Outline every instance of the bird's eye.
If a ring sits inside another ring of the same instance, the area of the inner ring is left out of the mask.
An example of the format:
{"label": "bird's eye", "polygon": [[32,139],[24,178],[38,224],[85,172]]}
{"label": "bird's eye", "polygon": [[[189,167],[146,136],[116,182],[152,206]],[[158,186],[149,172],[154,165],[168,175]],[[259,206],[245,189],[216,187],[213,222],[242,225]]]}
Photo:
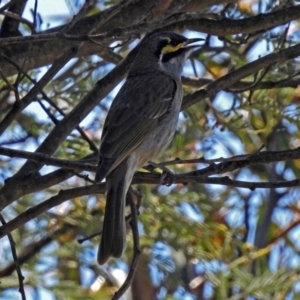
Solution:
{"label": "bird's eye", "polygon": [[169,44],[172,46],[174,46],[174,47],[178,45],[178,42],[177,42],[173,40],[171,40]]}
{"label": "bird's eye", "polygon": [[169,37],[168,36],[164,42],[160,44],[161,48],[158,50],[160,50],[159,55],[162,54],[173,53],[177,52],[182,46],[183,44],[184,43],[176,40],[177,39],[172,39]]}

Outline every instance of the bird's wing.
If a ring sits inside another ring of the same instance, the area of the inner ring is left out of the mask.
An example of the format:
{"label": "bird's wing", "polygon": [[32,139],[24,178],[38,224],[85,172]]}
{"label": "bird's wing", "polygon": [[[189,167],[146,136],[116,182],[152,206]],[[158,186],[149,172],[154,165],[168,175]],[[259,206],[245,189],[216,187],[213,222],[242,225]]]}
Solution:
{"label": "bird's wing", "polygon": [[165,114],[171,106],[176,90],[176,83],[174,79],[164,74],[158,72],[137,76],[129,77],[114,100],[108,114],[105,122],[101,140],[100,153],[100,164],[99,164],[96,177],[100,178],[104,177],[121,162],[148,137],[149,134],[158,126],[159,118]]}

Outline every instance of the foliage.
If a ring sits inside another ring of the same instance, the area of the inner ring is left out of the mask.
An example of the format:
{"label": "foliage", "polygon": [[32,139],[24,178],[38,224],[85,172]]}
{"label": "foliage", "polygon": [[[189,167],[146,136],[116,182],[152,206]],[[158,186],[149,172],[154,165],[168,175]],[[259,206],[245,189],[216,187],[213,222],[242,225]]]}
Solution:
{"label": "foliage", "polygon": [[[222,0],[159,1],[151,0],[125,1],[57,1],[62,5],[67,4],[72,13],[48,18],[38,4],[37,11],[23,0],[1,1],[0,60],[0,204],[2,217],[0,256],[0,299],[15,299],[20,285],[22,298],[22,279],[15,270],[22,271],[27,299],[44,299],[49,296],[55,299],[111,299],[126,277],[134,249],[129,223],[127,249],[122,258],[99,267],[95,260],[99,239],[101,227],[105,205],[105,184],[94,187],[93,180],[102,126],[110,104],[130,66],[139,37],[154,29],[173,30],[190,37],[202,37],[206,41],[192,55],[186,65],[182,79],[185,95],[177,131],[172,144],[159,159],[160,164],[136,174],[133,187],[136,202],[142,198],[139,219],[139,227],[141,255],[131,287],[126,293],[126,299],[299,299],[300,244],[298,240],[300,219],[299,198],[300,155],[299,112],[299,38],[300,5],[291,0],[267,1],[241,0],[234,3]],[[82,244],[77,241],[87,238]],[[31,16],[25,15],[31,9]]]}

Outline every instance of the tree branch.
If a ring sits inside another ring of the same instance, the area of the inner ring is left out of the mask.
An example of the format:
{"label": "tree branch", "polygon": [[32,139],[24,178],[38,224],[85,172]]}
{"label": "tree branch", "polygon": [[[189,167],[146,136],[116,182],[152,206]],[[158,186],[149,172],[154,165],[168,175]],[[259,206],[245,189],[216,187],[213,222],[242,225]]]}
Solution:
{"label": "tree branch", "polygon": [[[213,35],[224,37],[233,34],[249,34],[258,31],[273,28],[284,24],[293,20],[297,20],[300,16],[300,5],[292,6],[268,13],[238,20],[233,20],[216,15],[210,14],[208,17],[204,14],[186,13],[176,14],[164,21],[160,18],[156,23],[146,24],[141,22],[145,16],[145,10],[148,14],[153,6],[154,1],[139,0],[134,2],[120,10],[115,17],[120,18],[117,22],[113,16],[101,29],[102,34],[92,37],[99,42],[116,40],[116,38],[127,39],[133,36],[137,36],[155,29],[174,30],[182,30],[187,28]],[[32,69],[46,64],[56,59],[61,53],[66,51],[70,46],[70,42],[58,41],[65,38],[74,40],[74,47],[80,41],[85,41],[89,40],[87,33],[95,21],[104,19],[109,12],[104,11],[98,14],[79,20],[74,26],[69,35],[62,35],[61,32],[66,25],[49,30],[41,34],[23,37],[13,37],[0,40],[0,45],[9,45],[5,50],[7,56],[11,57],[19,65],[24,54],[24,47],[28,47],[29,43],[33,43],[31,53],[33,54],[28,53],[29,57],[25,70]],[[87,47],[78,52],[78,55],[90,55],[99,52],[99,46],[92,43]],[[131,18],[125,19],[127,13],[131,15],[136,11],[142,15],[136,14],[134,19],[139,16],[136,25],[127,27]],[[11,74],[12,69],[6,69],[5,62],[3,62],[2,70],[7,76]],[[149,7],[148,11],[143,8],[143,13],[138,10],[142,8],[142,3],[145,7]],[[42,57],[36,53],[44,53]],[[12,45],[19,42],[22,45]],[[125,14],[121,16],[125,12]]]}
{"label": "tree branch", "polygon": [[221,163],[216,164],[214,163],[209,166],[205,168],[187,173],[187,175],[192,176],[208,176],[214,174],[219,174],[227,172],[230,172],[234,170],[243,168],[251,165],[272,163],[273,162],[294,160],[300,158],[300,148],[292,150],[274,151],[264,151],[247,155],[238,155],[228,159],[223,160]]}
{"label": "tree branch", "polygon": [[[27,194],[28,194],[46,189],[62,182],[75,175],[73,171],[65,169],[60,169],[43,176],[38,175],[36,176],[27,176],[13,179],[13,183],[10,183],[11,178],[5,179],[5,185],[1,188],[1,193],[11,199],[14,197],[19,198]],[[7,204],[0,202],[0,206]],[[16,187],[13,189],[10,187],[12,186]]]}
{"label": "tree branch", "polygon": [[[299,186],[300,182],[300,179],[288,181],[264,182],[249,182],[233,180],[228,177],[214,178],[215,177],[206,177],[213,174],[220,174],[230,172],[240,168],[256,164],[298,159],[300,158],[300,152],[299,148],[294,150],[278,151],[268,151],[256,153],[249,155],[242,155],[234,157],[217,164],[213,163],[209,167],[199,170],[182,174],[168,174],[164,179],[164,184],[175,183],[180,183],[184,184],[191,183],[214,184],[246,188],[253,190],[257,188],[269,188],[292,187]],[[28,210],[20,215],[16,218],[0,228],[0,237],[1,237],[22,225],[28,221],[49,209],[60,204],[69,199],[86,195],[101,193],[105,192],[105,185],[103,184],[64,190],[62,190],[59,194]],[[140,183],[157,184],[162,184],[162,175],[157,173],[153,173],[137,172],[134,177],[132,184]]]}
{"label": "tree branch", "polygon": [[[10,36],[13,36],[20,35],[20,33],[18,29],[20,21],[19,19],[12,18],[8,15],[6,15],[2,23],[1,29],[0,31],[0,35],[2,38]],[[9,6],[7,13],[12,13],[13,15],[20,16],[22,15],[26,4],[26,0],[14,0],[16,1],[11,1],[6,4]],[[1,9],[1,13],[4,13],[5,7],[7,7],[5,4]]]}
{"label": "tree branch", "polygon": [[[252,154],[238,155],[228,158],[206,159],[202,157],[197,159],[185,160],[181,160],[177,158],[174,160],[157,164],[157,166],[163,166],[181,164],[186,164],[205,163],[210,165],[208,167],[183,174],[183,176],[207,176],[229,172],[249,166],[260,164],[265,164],[282,161],[287,161],[300,159],[300,147],[293,150],[273,151],[266,151],[256,152]],[[54,158],[43,154],[0,147],[0,155],[28,159],[46,165],[51,165],[68,169],[71,169],[79,171],[87,171],[96,172],[97,154],[92,154],[89,156],[78,161],[72,161]],[[174,179],[181,175],[174,175]],[[84,161],[89,161],[89,163],[85,163]]]}
{"label": "tree branch", "polygon": [[38,153],[34,153],[26,151],[11,149],[3,147],[0,146],[0,155],[3,155],[15,158],[17,157],[35,161],[36,162],[40,163],[43,165],[50,165],[67,169],[71,169],[73,170],[80,171],[84,170],[94,172],[96,171],[96,168],[97,158],[91,160],[95,163],[94,164],[88,163],[79,162],[67,160],[54,158],[43,154]]}
{"label": "tree branch", "polygon": [[[15,246],[15,243],[11,234],[9,232],[7,235],[10,243],[12,256],[14,261],[14,265],[17,273],[19,284],[19,291],[21,295],[22,300],[26,300],[26,297],[24,287],[24,277],[21,270]],[[5,225],[7,224],[1,213],[0,214],[0,220],[3,225]]]}
{"label": "tree branch", "polygon": [[300,44],[284,49],[274,52],[245,65],[219,78],[212,82],[207,84],[194,93],[188,95],[184,97],[182,107],[181,109],[184,110],[196,103],[206,98],[214,96],[218,92],[230,88],[234,84],[238,82],[242,79],[248,76],[257,72],[262,69],[287,60],[298,57],[300,54]]}
{"label": "tree branch", "polygon": [[[239,93],[243,90],[251,91],[258,90],[266,89],[281,88],[297,88],[300,84],[300,78],[291,78],[289,75],[289,78],[283,80],[275,81],[264,81],[254,85],[254,82],[250,81],[240,81],[232,85],[223,91],[234,93]],[[183,85],[185,85],[196,88],[200,88],[214,81],[213,80],[204,78],[200,78],[192,77],[182,76],[182,81]]]}
{"label": "tree branch", "polygon": [[60,58],[56,60],[50,68],[44,75],[33,87],[21,101],[16,101],[12,109],[11,110],[0,123],[0,137],[6,129],[11,123],[33,100],[40,92],[45,86],[55,75],[73,56],[77,52],[77,48],[71,48],[68,52],[63,54]]}
{"label": "tree branch", "polygon": [[94,185],[83,187],[69,189],[65,190],[61,190],[58,194],[33,207],[28,209],[17,217],[7,223],[0,228],[0,238],[1,238],[12,231],[20,227],[30,220],[38,216],[48,210],[72,198],[84,196],[88,195],[104,193],[105,191],[105,184],[100,184],[98,185]]}
{"label": "tree branch", "polygon": [[[101,12],[81,19],[73,26],[68,34],[72,36],[77,35],[89,35],[92,29],[101,25],[98,31],[105,32],[114,28],[124,28],[131,24],[132,20],[138,22],[144,19],[151,11],[157,0],[137,0],[135,1],[129,1],[124,4],[124,1]],[[50,29],[34,37],[34,39],[45,34],[48,35],[47,40],[43,39],[37,43],[33,43],[28,40],[20,44],[10,45],[2,47],[2,51],[18,65],[22,64],[24,53],[28,56],[24,70],[26,71],[49,64],[62,55],[60,54],[68,51],[70,47],[74,47],[83,41],[66,42],[66,40],[56,40],[61,33],[68,24]],[[85,42],[85,46],[80,48],[78,52],[78,57],[96,54],[101,55],[105,60],[115,62],[114,58],[118,55],[92,42]],[[2,72],[8,76],[15,74],[17,70],[4,60],[0,59]],[[21,37],[27,39],[29,37]]]}

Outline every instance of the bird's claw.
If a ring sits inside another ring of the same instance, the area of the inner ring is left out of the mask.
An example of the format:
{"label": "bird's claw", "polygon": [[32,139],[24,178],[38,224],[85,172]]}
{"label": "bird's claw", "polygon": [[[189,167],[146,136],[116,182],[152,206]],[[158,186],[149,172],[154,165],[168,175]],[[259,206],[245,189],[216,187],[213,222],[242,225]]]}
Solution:
{"label": "bird's claw", "polygon": [[160,179],[161,183],[162,184],[167,186],[171,186],[174,182],[174,178],[173,177],[174,173],[172,171],[168,170],[169,171],[163,170],[163,172]]}

